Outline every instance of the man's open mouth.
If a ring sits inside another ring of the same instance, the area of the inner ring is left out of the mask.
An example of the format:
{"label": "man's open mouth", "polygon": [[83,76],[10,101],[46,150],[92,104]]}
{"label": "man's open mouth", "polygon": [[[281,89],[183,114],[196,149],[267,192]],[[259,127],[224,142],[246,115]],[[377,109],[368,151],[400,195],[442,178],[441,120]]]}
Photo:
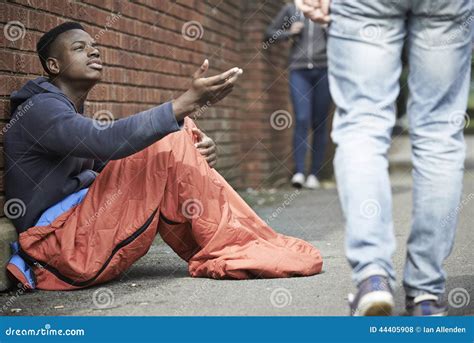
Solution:
{"label": "man's open mouth", "polygon": [[102,63],[100,59],[91,59],[87,64],[90,68],[98,70],[102,70],[103,66],[102,67]]}

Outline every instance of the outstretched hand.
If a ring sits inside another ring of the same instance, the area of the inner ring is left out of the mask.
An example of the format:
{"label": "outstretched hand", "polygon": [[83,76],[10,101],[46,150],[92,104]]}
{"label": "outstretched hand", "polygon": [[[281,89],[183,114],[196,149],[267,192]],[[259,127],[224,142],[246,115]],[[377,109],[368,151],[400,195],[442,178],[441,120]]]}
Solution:
{"label": "outstretched hand", "polygon": [[196,72],[193,74],[190,88],[182,95],[173,101],[173,110],[178,121],[182,119],[186,116],[204,106],[209,106],[221,100],[229,94],[233,89],[234,85],[238,78],[243,72],[241,68],[235,67],[230,69],[220,74],[214,76],[206,77],[206,74],[209,68],[209,61],[206,59]]}

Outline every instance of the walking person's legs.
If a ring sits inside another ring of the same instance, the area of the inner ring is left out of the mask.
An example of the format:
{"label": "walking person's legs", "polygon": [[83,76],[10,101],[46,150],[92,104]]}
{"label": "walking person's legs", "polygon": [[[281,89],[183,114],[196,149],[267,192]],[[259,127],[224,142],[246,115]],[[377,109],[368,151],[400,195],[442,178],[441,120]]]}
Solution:
{"label": "walking person's legs", "polygon": [[[312,118],[312,132],[313,136],[312,147],[312,159],[310,173],[307,182],[307,186],[311,186],[309,183],[314,175],[315,180],[314,184],[319,184],[318,177],[322,167],[328,140],[328,122],[329,108],[331,100],[328,82],[327,68],[315,68],[313,72],[314,76],[313,82],[314,86],[313,93]],[[315,187],[307,187],[311,189]]]}
{"label": "walking person's legs", "polygon": [[403,3],[347,1],[332,3],[328,45],[329,81],[332,96],[337,108],[334,119],[332,137],[337,147],[334,163],[339,195],[346,222],[346,254],[353,271],[353,279],[360,291],[351,303],[353,314],[388,314],[394,306],[388,279],[393,284],[395,276],[391,258],[395,248],[395,239],[393,231],[391,190],[388,171],[387,153],[391,140],[391,133],[395,120],[394,102],[399,92],[398,80],[401,72],[401,53],[405,32]]}
{"label": "walking person's legs", "polygon": [[[471,14],[471,0],[450,2],[436,1],[415,2],[409,22],[409,63],[410,67],[409,82],[410,95],[408,106],[412,152],[414,189],[413,196],[413,217],[411,234],[408,240],[408,248],[404,279],[404,285],[408,299],[407,303],[409,312],[420,315],[444,313],[447,308],[439,301],[445,290],[446,273],[441,266],[452,250],[457,222],[458,207],[461,199],[465,148],[463,132],[469,87],[471,56],[471,26],[466,22]],[[420,306],[424,302],[432,306]]]}
{"label": "walking person's legs", "polygon": [[304,177],[305,171],[305,160],[307,149],[307,137],[311,122],[312,100],[312,90],[314,86],[311,82],[311,70],[302,69],[298,70],[292,70],[290,73],[290,93],[295,115],[295,126],[293,140],[293,153],[295,165],[295,173],[292,180],[293,185],[297,187],[301,187],[305,181]]}

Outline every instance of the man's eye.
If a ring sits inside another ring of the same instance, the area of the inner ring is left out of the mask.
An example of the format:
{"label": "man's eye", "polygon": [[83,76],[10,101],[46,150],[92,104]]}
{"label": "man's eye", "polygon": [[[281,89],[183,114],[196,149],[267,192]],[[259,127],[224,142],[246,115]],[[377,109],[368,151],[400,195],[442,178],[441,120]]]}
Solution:
{"label": "man's eye", "polygon": [[74,50],[81,50],[84,48],[81,46],[77,46],[79,47],[75,47]]}

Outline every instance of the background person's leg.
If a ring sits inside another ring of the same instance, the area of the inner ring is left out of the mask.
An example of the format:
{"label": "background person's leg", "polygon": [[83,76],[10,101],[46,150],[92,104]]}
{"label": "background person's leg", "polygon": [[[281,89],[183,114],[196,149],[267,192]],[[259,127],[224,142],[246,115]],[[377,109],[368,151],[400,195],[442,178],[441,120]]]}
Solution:
{"label": "background person's leg", "polygon": [[312,150],[312,155],[311,174],[317,176],[321,170],[328,140],[328,120],[330,101],[331,101],[328,82],[327,68],[316,68],[314,71],[315,75],[314,82],[312,114],[312,129],[313,135]]}
{"label": "background person's leg", "polygon": [[409,84],[410,94],[408,109],[412,145],[413,177],[414,185],[413,200],[414,204],[412,230],[408,242],[408,251],[404,279],[404,285],[408,296],[414,297],[424,293],[441,294],[445,291],[445,273],[442,267],[443,262],[450,253],[453,245],[461,195],[465,149],[463,133],[469,86],[471,55],[471,26],[468,20],[471,13],[471,1],[426,1],[414,2],[413,14],[409,20]]}
{"label": "background person's leg", "polygon": [[399,91],[398,79],[401,71],[401,63],[400,58],[405,31],[404,26],[404,8],[392,6],[402,6],[389,1],[366,2],[354,1],[338,1],[332,3],[331,12],[332,21],[329,28],[328,54],[329,68],[329,83],[332,96],[337,108],[333,124],[332,138],[337,145],[336,156],[334,161],[339,195],[346,222],[346,254],[353,271],[353,279],[357,283],[372,275],[381,274],[394,279],[394,272],[391,260],[395,247],[395,240],[393,232],[391,191],[388,170],[387,151],[391,142],[391,131],[395,121],[394,103]]}
{"label": "background person's leg", "polygon": [[301,69],[303,70],[292,70],[290,73],[290,91],[295,117],[295,124],[293,140],[293,150],[295,165],[295,173],[305,173],[305,160],[307,149],[307,139],[311,118],[312,88],[315,86],[311,83],[310,70]]}

